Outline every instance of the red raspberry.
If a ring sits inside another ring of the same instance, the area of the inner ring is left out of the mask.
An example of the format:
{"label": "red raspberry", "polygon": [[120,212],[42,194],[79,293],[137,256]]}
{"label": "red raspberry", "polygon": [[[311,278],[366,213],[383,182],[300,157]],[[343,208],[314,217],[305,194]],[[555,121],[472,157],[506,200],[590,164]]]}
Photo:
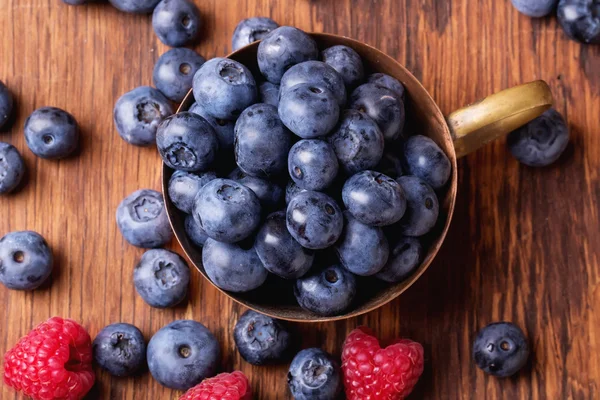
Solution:
{"label": "red raspberry", "polygon": [[206,379],[199,384],[189,390],[178,399],[180,400],[251,400],[251,391],[248,380],[244,374],[238,370],[232,373],[222,373],[212,378]]}
{"label": "red raspberry", "polygon": [[56,399],[75,400],[82,399],[91,388],[94,383],[95,377],[92,367],[92,351],[90,335],[75,321],[58,317],[53,317],[37,326],[27,335],[19,340],[16,346],[7,352],[4,357],[4,380],[7,385],[23,393],[35,400],[51,400]]}
{"label": "red raspberry", "polygon": [[342,368],[344,375],[344,384],[348,400],[401,400],[409,395],[423,371],[424,363],[423,349],[420,344],[406,339],[400,340],[385,348],[381,349],[378,339],[372,335],[372,331],[365,327],[359,327],[351,332],[345,340],[342,355]]}

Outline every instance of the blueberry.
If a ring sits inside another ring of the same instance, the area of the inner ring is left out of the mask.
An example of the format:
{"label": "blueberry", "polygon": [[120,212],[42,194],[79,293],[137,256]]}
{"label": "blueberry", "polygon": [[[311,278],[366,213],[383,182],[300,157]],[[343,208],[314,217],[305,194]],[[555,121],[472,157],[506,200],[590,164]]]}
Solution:
{"label": "blueberry", "polygon": [[291,342],[291,336],[283,322],[261,314],[251,310],[247,310],[239,319],[235,326],[233,335],[236,346],[242,358],[251,364],[256,365],[261,365],[278,362],[287,357]]}
{"label": "blueberry", "polygon": [[326,49],[322,52],[322,61],[334,68],[341,76],[347,88],[351,88],[359,85],[364,80],[364,68],[362,60],[360,56],[356,51],[349,47],[341,45],[337,45]]}
{"label": "blueberry", "polygon": [[306,274],[313,264],[314,258],[314,252],[303,247],[292,237],[287,228],[285,211],[279,211],[269,215],[257,235],[255,241],[255,249],[264,266],[268,271],[285,279],[296,279]]}
{"label": "blueberry", "polygon": [[187,295],[190,277],[190,272],[187,263],[177,254],[164,249],[153,249],[145,252],[134,269],[133,278],[135,288],[137,292],[147,304],[153,307],[160,308],[172,307],[182,302]]}
{"label": "blueberry", "polygon": [[294,287],[294,292],[296,299],[301,307],[318,315],[323,316],[333,316],[338,315],[348,308],[355,296],[356,292],[356,279],[354,275],[339,265],[334,265],[319,271],[309,274],[297,280]]}
{"label": "blueberry", "polygon": [[340,107],[343,108],[346,102],[346,89],[343,78],[334,68],[323,62],[319,61],[308,61],[292,66],[283,76],[280,83],[280,96],[295,86],[301,84],[309,84],[319,87],[323,87],[330,91],[335,97]]}
{"label": "blueberry", "polygon": [[377,278],[390,283],[395,283],[400,282],[408,278],[420,265],[423,255],[423,248],[418,238],[394,235],[390,251],[389,259],[381,271],[375,275]]}
{"label": "blueberry", "polygon": [[398,224],[398,229],[403,235],[410,236],[421,236],[429,232],[436,224],[439,214],[439,202],[434,190],[426,182],[419,178],[414,176],[403,176],[396,179],[405,193],[407,203],[406,212]]}
{"label": "blueberry", "polygon": [[271,19],[266,17],[251,17],[243,20],[239,22],[234,31],[232,38],[232,50],[235,51],[256,41],[261,40],[268,34],[279,27],[277,23]]}
{"label": "blueberry", "polygon": [[376,85],[390,90],[395,93],[398,99],[405,100],[405,89],[404,85],[394,78],[389,75],[382,73],[374,73],[367,78],[367,83],[371,83]]}
{"label": "blueberry", "polygon": [[155,7],[159,2],[161,0],[109,0],[110,3],[116,8],[122,11],[130,13],[148,13],[152,12]]}
{"label": "blueberry", "polygon": [[435,190],[439,190],[443,188],[447,182],[451,174],[452,167],[448,158],[438,145],[431,139],[425,136],[420,135],[416,135],[407,139],[404,144],[403,153],[403,166],[406,174],[417,176],[425,181]]}
{"label": "blueberry", "polygon": [[160,124],[157,130],[156,141],[158,150],[164,163],[171,168],[178,170],[189,171],[187,172],[205,170],[209,168],[215,159],[219,149],[219,144],[216,133],[210,124],[203,118],[194,113],[186,112],[182,112],[166,118]]}
{"label": "blueberry", "polygon": [[179,47],[187,45],[195,41],[199,36],[202,25],[200,13],[197,7],[193,2],[186,0],[161,0],[154,9],[152,19],[152,24],[154,31],[159,39],[168,46],[173,47]]}
{"label": "blueberry", "polygon": [[124,199],[118,207],[116,215],[117,224],[124,238],[131,244],[138,247],[147,248],[152,248],[162,246],[171,240],[173,235],[164,205],[163,199],[160,193],[156,191],[147,189],[143,189],[134,192]]}
{"label": "blueberry", "polygon": [[268,209],[275,208],[282,203],[283,195],[284,197],[283,189],[275,182],[265,179],[248,175],[238,168],[237,168],[229,174],[229,179],[233,180],[251,189],[257,196],[263,208]]}
{"label": "blueberry", "polygon": [[320,349],[316,348],[310,348],[301,351],[295,356],[290,366],[287,377],[288,385],[291,393],[295,400],[334,400],[338,395],[341,390],[341,386],[342,378],[339,366],[332,356]]}
{"label": "blueberry", "polygon": [[188,214],[192,213],[195,198],[197,194],[203,186],[212,180],[218,178],[214,172],[203,172],[196,174],[183,171],[175,171],[169,180],[168,189],[169,198],[178,209]]}
{"label": "blueberry", "polygon": [[330,186],[337,176],[338,170],[338,160],[333,147],[328,143],[324,141],[316,139],[305,139],[297,142],[291,149],[288,156],[288,170],[291,177],[298,186],[304,189],[320,191]]}
{"label": "blueberry", "polygon": [[98,333],[93,342],[92,347],[95,362],[112,375],[122,377],[131,375],[140,370],[145,363],[146,359],[146,344],[143,335],[139,329],[133,325],[126,323],[115,323],[105,327]]}
{"label": "blueberry", "polygon": [[235,121],[231,121],[212,117],[209,113],[196,103],[195,103],[190,107],[189,111],[203,117],[213,128],[217,136],[221,153],[231,153],[233,149]]}
{"label": "blueberry", "polygon": [[569,140],[569,130],[561,114],[554,109],[550,109],[540,116],[522,127],[512,132],[508,135],[507,144],[511,153],[519,162],[532,167],[538,167],[550,165],[557,160],[567,147]]}
{"label": "blueberry", "polygon": [[27,119],[25,123],[24,132],[26,141],[29,148],[35,155],[42,158],[53,159],[63,158],[69,156],[78,148],[79,142],[79,128],[76,121],[71,114],[58,108],[50,107],[43,107],[34,111]]}
{"label": "blueberry", "polygon": [[240,183],[226,179],[214,179],[204,186],[197,195],[193,209],[193,214],[196,221],[205,231],[208,236],[216,240],[229,243],[233,243],[245,239],[253,233],[260,223],[261,209],[258,198],[252,190]]}
{"label": "blueberry", "polygon": [[280,91],[280,86],[267,81],[265,81],[259,85],[259,92],[260,102],[272,105],[278,108]]}
{"label": "blueberry", "polygon": [[589,44],[600,44],[600,0],[560,0],[558,6],[558,19],[560,24],[569,37],[582,43]]}
{"label": "blueberry", "polygon": [[401,160],[391,151],[384,151],[383,155],[380,162],[375,168],[375,170],[393,178],[396,178],[404,174]]}
{"label": "blueberry", "polygon": [[369,276],[378,273],[384,266],[388,260],[389,252],[389,247],[387,239],[382,228],[369,226],[357,221],[348,211],[344,211],[344,229],[342,234],[335,246],[340,262],[346,269],[355,274],[361,276]]}
{"label": "blueberry", "polygon": [[259,103],[247,108],[240,116],[236,123],[235,130],[234,148],[236,162],[240,169],[250,175],[262,177],[269,177],[275,175],[280,175],[285,172],[287,163],[287,156],[291,146],[292,136],[279,118],[276,107],[266,104]]}
{"label": "blueberry", "polygon": [[194,75],[206,60],[193,50],[182,48],[174,48],[163,54],[158,60],[155,65],[153,73],[153,80],[155,87],[168,98],[176,102],[181,102],[192,87]]}
{"label": "blueberry", "polygon": [[513,324],[508,322],[500,322],[490,324],[480,330],[473,344],[473,357],[478,367],[487,373],[494,376],[504,378],[515,374],[526,364],[529,354],[529,346],[526,337],[520,328]]}
{"label": "blueberry", "polygon": [[298,136],[302,138],[315,138],[326,135],[334,128],[338,121],[340,111],[337,101],[332,93],[324,87],[308,84],[299,84],[288,90],[281,96],[278,108],[279,115],[285,126]]}
{"label": "blueberry", "polygon": [[205,243],[202,253],[202,262],[206,272],[211,281],[218,287],[224,290],[234,292],[246,292],[260,287],[265,281],[268,275],[268,271],[263,266],[253,246],[245,249],[238,244],[231,244],[219,242],[210,238]]}
{"label": "blueberry", "polygon": [[392,141],[401,136],[404,128],[405,120],[405,110],[403,101],[391,90],[372,83],[360,85],[352,94],[350,100],[350,108],[359,110],[365,113],[377,123],[386,140]]}
{"label": "blueberry", "polygon": [[330,197],[323,193],[312,191],[305,191],[294,196],[289,203],[286,212],[287,227],[291,236],[295,239],[304,247],[311,249],[322,249],[332,246],[339,238],[342,232],[343,226],[343,216],[341,210],[335,201]]}
{"label": "blueberry", "polygon": [[356,219],[364,224],[375,226],[383,226],[390,225],[398,221],[404,215],[406,208],[406,196],[400,185],[395,181],[389,177],[381,173],[367,170],[354,175],[345,182],[342,191],[343,202],[348,210]]}
{"label": "blueberry", "polygon": [[378,165],[382,157],[384,150],[384,138],[377,124],[366,114],[357,110],[346,110],[342,115],[339,124],[330,136],[328,140],[332,145],[339,161],[339,164],[346,174],[351,175],[361,171],[371,169]]}
{"label": "blueberry", "polygon": [[292,180],[293,181],[289,181],[286,187],[286,191],[285,196],[286,205],[289,204],[289,203],[294,196],[302,192],[304,192],[307,190],[301,188]]}
{"label": "blueberry", "polygon": [[0,82],[0,128],[2,128],[9,119],[12,112],[13,106],[14,100],[13,102],[13,97],[9,89],[5,85],[1,80]]}
{"label": "blueberry", "polygon": [[23,176],[25,175],[26,167],[24,162],[20,154],[16,148],[10,144],[2,142],[0,142],[0,195],[11,192],[17,188],[22,180]]}
{"label": "blueberry", "polygon": [[7,234],[0,239],[0,282],[9,289],[20,290],[32,290],[36,289],[40,286],[50,277],[53,267],[53,255],[47,243],[43,237],[37,233],[32,231],[16,231]]}
{"label": "blueberry", "polygon": [[184,221],[184,228],[186,233],[188,237],[192,242],[195,245],[202,248],[207,239],[208,236],[202,227],[197,223],[192,215],[187,215]]}
{"label": "blueberry", "polygon": [[216,338],[205,326],[198,322],[191,320],[177,320],[165,326],[155,333],[148,344],[147,351],[148,366],[152,375],[160,384],[169,388],[180,390],[186,390],[198,384],[204,379],[212,376],[216,373],[219,363],[220,349]]}
{"label": "blueberry", "polygon": [[162,120],[174,112],[167,98],[158,90],[147,86],[142,86],[136,88],[120,97],[116,103],[114,108],[113,117],[115,125],[120,135],[126,142],[138,146],[147,146],[155,143],[157,127]]}
{"label": "blueberry", "polygon": [[207,113],[215,118],[230,120],[234,120],[248,107],[257,101],[257,86],[253,76],[246,66],[234,60],[223,58],[215,58],[208,61],[195,73],[193,84],[193,93],[197,102]]}
{"label": "blueberry", "polygon": [[275,84],[279,84],[285,72],[294,65],[306,61],[318,59],[319,53],[316,42],[308,35],[304,32],[296,28],[287,26],[283,26],[273,30],[268,35],[264,37],[259,45],[257,55],[258,65],[261,72],[267,80]]}
{"label": "blueberry", "polygon": [[530,17],[543,17],[549,15],[553,11],[557,4],[559,0],[511,0],[514,7],[521,13]]}

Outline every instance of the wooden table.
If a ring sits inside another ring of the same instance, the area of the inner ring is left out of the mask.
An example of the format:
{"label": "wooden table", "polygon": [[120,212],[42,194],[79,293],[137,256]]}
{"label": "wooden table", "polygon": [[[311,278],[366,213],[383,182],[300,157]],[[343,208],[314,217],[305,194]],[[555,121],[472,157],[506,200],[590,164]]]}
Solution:
{"label": "wooden table", "polygon": [[[321,346],[338,356],[346,333],[361,323],[376,329],[385,341],[402,335],[423,343],[426,354],[426,369],[411,399],[590,399],[599,397],[600,363],[600,285],[600,209],[600,47],[586,47],[568,40],[554,19],[531,20],[518,14],[507,1],[443,0],[277,0],[197,0],[207,25],[198,51],[208,58],[229,53],[231,33],[240,18],[267,14],[281,23],[312,31],[347,35],[378,47],[403,63],[421,80],[445,113],[493,92],[528,80],[545,79],[554,91],[556,107],[568,118],[573,143],[556,166],[536,170],[519,165],[508,153],[503,142],[495,143],[459,161],[459,194],[454,221],[443,249],[427,273],[401,298],[366,316],[342,322],[313,325],[293,324],[306,346]],[[0,354],[34,326],[53,315],[74,318],[88,328],[92,337],[106,324],[122,321],[137,324],[149,340],[154,331],[176,318],[193,318],[207,325],[218,337],[223,350],[222,370],[240,369],[249,376],[257,399],[289,399],[286,383],[287,366],[255,368],[242,361],[233,345],[232,328],[243,309],[216,291],[194,271],[189,304],[173,309],[156,311],[145,304],[132,287],[132,269],[143,251],[126,244],[115,225],[115,209],[123,197],[139,188],[160,188],[160,160],[156,150],[128,146],[117,134],[112,121],[112,108],[118,96],[139,85],[151,85],[154,61],[167,49],[153,34],[150,17],[123,14],[108,6],[68,7],[58,0],[5,0],[0,8],[0,78],[16,93],[17,117],[9,132],[0,133],[0,140],[12,143],[23,153],[30,172],[29,184],[18,194],[0,198],[0,235],[15,230],[34,229],[47,238],[57,259],[50,286],[34,293],[0,290]],[[521,325],[531,340],[534,356],[525,371],[513,379],[497,380],[486,376],[471,362],[470,349],[474,333],[486,323],[506,319]],[[26,147],[22,130],[25,119],[35,108],[48,105],[64,108],[75,116],[83,128],[81,155],[59,162],[37,159]],[[159,386],[147,372],[134,379],[116,379],[100,371],[91,399],[175,399],[180,394]],[[2,385],[0,399],[21,398]]]}

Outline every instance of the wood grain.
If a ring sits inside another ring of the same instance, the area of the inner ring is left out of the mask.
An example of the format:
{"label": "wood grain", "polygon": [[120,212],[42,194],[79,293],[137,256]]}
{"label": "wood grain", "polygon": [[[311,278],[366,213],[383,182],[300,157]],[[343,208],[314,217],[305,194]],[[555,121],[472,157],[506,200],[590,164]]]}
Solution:
{"label": "wood grain", "polygon": [[[291,324],[305,346],[321,346],[338,356],[345,335],[357,325],[366,324],[377,330],[385,342],[402,335],[422,342],[426,351],[426,369],[412,399],[593,399],[599,397],[600,359],[596,356],[599,346],[600,171],[600,47],[583,47],[567,39],[554,19],[531,20],[518,14],[507,1],[371,0],[196,0],[206,21],[203,41],[196,47],[206,58],[229,53],[231,33],[240,18],[267,14],[283,24],[295,25],[305,30],[346,35],[380,48],[408,67],[423,83],[446,113],[491,93],[522,82],[544,78],[552,87],[557,107],[568,119],[573,141],[565,156],[551,168],[533,169],[519,165],[507,152],[503,142],[492,144],[459,162],[459,196],[453,223],[442,250],[426,274],[399,299],[363,317],[341,322],[312,325]],[[167,48],[153,35],[149,17],[123,14],[106,5],[67,7],[58,0],[4,0],[0,12],[0,77],[16,95],[18,112],[11,128],[0,134],[0,140],[14,144],[24,155],[29,171],[29,182],[19,194],[0,198],[0,235],[13,230],[34,229],[46,237],[56,255],[57,265],[50,285],[32,294],[0,289],[0,354],[4,352],[36,324],[54,315],[76,318],[94,335],[106,324],[121,321],[138,325],[148,338],[160,327],[176,318],[193,318],[207,325],[219,338],[223,351],[222,370],[242,369],[250,378],[257,399],[289,399],[285,378],[287,367],[252,367],[241,360],[232,343],[231,329],[243,309],[221,295],[194,273],[189,304],[170,310],[152,310],[134,293],[131,270],[143,251],[126,244],[117,230],[113,215],[121,199],[138,188],[160,188],[160,161],[156,151],[125,145],[112,125],[112,105],[121,94],[139,85],[150,85],[153,63]],[[479,327],[497,319],[516,321],[529,334],[534,355],[527,369],[516,377],[502,381],[486,377],[470,360],[471,339]],[[21,128],[28,114],[46,104],[70,111],[81,124],[83,136],[81,155],[61,162],[37,159],[26,147]],[[116,379],[101,371],[90,399],[176,399],[179,393],[162,388],[146,373],[132,379]],[[0,399],[19,399],[12,391],[2,385]]]}

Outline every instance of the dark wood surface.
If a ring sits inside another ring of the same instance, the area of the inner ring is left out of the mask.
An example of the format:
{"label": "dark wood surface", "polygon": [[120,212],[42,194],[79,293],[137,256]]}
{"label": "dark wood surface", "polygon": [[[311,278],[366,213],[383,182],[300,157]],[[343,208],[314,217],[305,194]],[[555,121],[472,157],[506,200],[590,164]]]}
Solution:
{"label": "dark wood surface", "polygon": [[[555,166],[538,170],[519,165],[507,152],[501,140],[459,161],[459,187],[456,211],[448,238],[436,260],[422,278],[397,300],[365,316],[341,322],[312,325],[291,324],[306,346],[321,346],[338,356],[346,333],[361,323],[376,329],[385,342],[401,335],[422,342],[426,353],[426,369],[411,399],[594,399],[599,395],[600,292],[599,287],[600,227],[600,47],[584,47],[567,39],[554,19],[531,20],[516,13],[508,1],[440,0],[278,0],[197,0],[207,25],[198,49],[206,58],[229,53],[231,32],[243,17],[268,14],[282,24],[295,25],[307,31],[328,32],[350,36],[382,49],[407,66],[421,80],[445,113],[506,87],[536,79],[545,79],[553,89],[557,109],[568,118],[573,144]],[[241,360],[232,343],[232,327],[243,310],[193,273],[190,303],[172,310],[152,310],[134,293],[131,270],[143,251],[126,244],[117,230],[113,215],[122,197],[139,188],[160,188],[160,161],[155,149],[140,149],[123,143],[112,124],[112,105],[121,94],[137,86],[151,84],[153,63],[167,49],[153,34],[149,17],[123,14],[106,5],[67,7],[58,0],[4,0],[0,9],[0,77],[16,95],[18,111],[13,125],[0,139],[14,144],[24,155],[29,171],[29,183],[19,194],[0,198],[0,236],[12,230],[35,229],[48,239],[57,261],[51,284],[33,294],[0,289],[0,354],[38,323],[54,315],[77,319],[94,335],[106,324],[120,321],[135,323],[147,336],[176,318],[193,318],[207,325],[218,336],[223,350],[222,370],[242,369],[250,379],[257,399],[289,399],[285,378],[287,366],[254,368]],[[471,340],[477,329],[495,320],[513,320],[527,332],[534,352],[529,366],[515,378],[499,381],[477,371],[470,357]],[[37,159],[26,147],[22,132],[24,120],[35,108],[47,105],[65,108],[82,124],[83,144],[80,156],[59,162]],[[162,388],[146,373],[131,379],[116,379],[100,371],[91,399],[176,399],[179,393]],[[21,398],[2,385],[0,399]]]}

